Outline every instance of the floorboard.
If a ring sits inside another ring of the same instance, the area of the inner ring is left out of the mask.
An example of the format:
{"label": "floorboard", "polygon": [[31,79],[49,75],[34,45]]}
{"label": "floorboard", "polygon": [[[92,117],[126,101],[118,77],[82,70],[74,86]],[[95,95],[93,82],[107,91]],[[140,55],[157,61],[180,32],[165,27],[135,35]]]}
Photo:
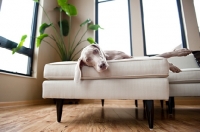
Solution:
{"label": "floorboard", "polygon": [[[38,105],[19,107],[4,108],[0,108],[0,132],[63,132],[113,132],[136,132],[150,131],[148,127],[147,118],[144,110],[142,105],[137,108],[133,105],[121,104],[107,104],[103,107],[99,104],[65,104],[63,107],[63,112],[62,116],[61,123],[57,123],[56,112],[56,105]],[[174,115],[169,115],[166,106],[162,110],[160,106],[155,106],[154,116],[154,129],[151,131],[158,132],[200,132],[200,105],[176,105],[176,107],[173,111]]]}

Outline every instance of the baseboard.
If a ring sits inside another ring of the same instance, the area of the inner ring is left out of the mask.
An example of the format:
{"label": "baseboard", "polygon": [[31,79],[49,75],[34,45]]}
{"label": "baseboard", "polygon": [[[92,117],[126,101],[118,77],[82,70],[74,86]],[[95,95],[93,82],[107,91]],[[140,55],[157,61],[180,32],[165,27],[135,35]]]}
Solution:
{"label": "baseboard", "polygon": [[[104,104],[117,104],[115,105],[119,104],[120,106],[120,104],[127,105],[135,105],[135,100],[129,100],[123,99],[125,100],[121,99],[123,100],[108,100],[110,99],[106,100],[108,99],[104,100]],[[101,99],[82,99],[84,100],[80,100],[79,103],[82,104],[93,104],[91,103],[97,104],[101,104]],[[138,105],[143,105],[143,100],[138,100]],[[159,101],[154,101],[155,106],[156,105],[159,104]]]}
{"label": "baseboard", "polygon": [[21,106],[36,105],[51,104],[53,104],[53,100],[51,99],[42,99],[40,100],[35,100],[21,101],[6,102],[0,102],[0,108],[14,107]]}
{"label": "baseboard", "polygon": [[[200,105],[200,97],[175,97],[175,105]],[[132,105],[132,104],[135,105],[135,100],[105,100],[105,102],[103,103],[108,104],[117,104]],[[89,104],[93,103],[100,104],[101,102],[101,100],[99,99],[84,99],[82,100],[81,101],[80,99],[79,104]],[[160,102],[161,101],[157,100],[155,102],[154,100],[154,105],[156,106],[160,106]],[[138,100],[138,105],[143,105],[143,100]],[[165,105],[165,100],[164,103]]]}
{"label": "baseboard", "polygon": [[175,105],[200,105],[200,97],[176,97],[174,98],[175,100]]}
{"label": "baseboard", "polygon": [[[54,104],[54,103],[53,99],[42,99],[40,100],[34,100],[22,101],[6,102],[0,102],[0,108],[15,107],[20,106],[37,105],[50,104]],[[175,97],[175,105],[200,105],[200,97]],[[107,104],[118,104],[131,105],[135,105],[135,100],[108,100],[106,99],[104,103]],[[101,99],[80,99],[78,102],[78,104],[93,104],[91,103],[97,104],[101,104]],[[160,106],[160,102],[161,101],[157,100],[153,102],[155,106]],[[138,100],[138,105],[143,105],[143,100]],[[72,100],[67,100],[70,101]]]}

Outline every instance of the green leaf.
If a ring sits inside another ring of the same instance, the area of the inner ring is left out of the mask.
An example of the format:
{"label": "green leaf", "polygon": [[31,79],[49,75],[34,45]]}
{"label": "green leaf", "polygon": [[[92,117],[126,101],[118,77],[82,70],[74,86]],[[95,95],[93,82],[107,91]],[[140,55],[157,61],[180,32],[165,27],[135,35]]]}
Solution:
{"label": "green leaf", "polygon": [[104,29],[102,28],[97,24],[95,25],[91,24],[91,26],[90,24],[88,28],[92,30],[98,30],[99,28]]}
{"label": "green leaf", "polygon": [[68,0],[57,0],[58,5],[62,7],[66,6],[67,3],[68,5]]}
{"label": "green leaf", "polygon": [[87,37],[87,41],[91,44],[96,44],[96,43],[93,38],[89,37],[88,39]]}
{"label": "green leaf", "polygon": [[40,34],[43,34],[46,28],[50,27],[52,24],[43,23],[40,27],[39,30]]}
{"label": "green leaf", "polygon": [[67,15],[72,16],[76,16],[77,14],[77,10],[75,6],[70,4],[68,4],[68,12],[66,12]]}
{"label": "green leaf", "polygon": [[27,39],[27,35],[23,35],[20,42],[17,46],[17,47],[12,49],[13,52],[11,53],[13,54],[18,51],[20,50],[23,45],[23,42],[24,44],[26,37]]}
{"label": "green leaf", "polygon": [[73,16],[77,15],[77,10],[75,6],[70,4],[68,4],[68,0],[57,0],[58,5],[63,9],[61,10],[64,10],[68,16]]}
{"label": "green leaf", "polygon": [[38,0],[33,0],[33,1],[38,3],[40,1]]}
{"label": "green leaf", "polygon": [[41,34],[41,35],[37,37],[36,44],[38,48],[41,44],[41,41],[46,37],[48,37],[48,34]]}
{"label": "green leaf", "polygon": [[87,20],[82,23],[81,23],[80,27],[84,26],[84,25],[92,22],[90,21],[92,20],[88,19]]}
{"label": "green leaf", "polygon": [[[63,36],[67,36],[69,32],[69,24],[67,20],[65,19],[61,21],[62,26]],[[60,28],[60,20],[58,23],[58,24]]]}

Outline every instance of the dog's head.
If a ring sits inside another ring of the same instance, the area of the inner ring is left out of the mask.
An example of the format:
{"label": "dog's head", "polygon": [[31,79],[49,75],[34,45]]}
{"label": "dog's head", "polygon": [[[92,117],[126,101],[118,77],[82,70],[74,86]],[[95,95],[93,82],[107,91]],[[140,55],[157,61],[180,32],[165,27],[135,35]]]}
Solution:
{"label": "dog's head", "polygon": [[95,67],[94,68],[97,72],[101,72],[107,69],[109,65],[108,64],[106,60],[106,55],[100,48],[97,44],[92,44],[94,45],[89,45],[87,46],[82,50],[80,58],[78,60],[77,65],[76,63],[75,74],[74,81],[77,82],[79,82],[81,78],[81,72],[80,68],[82,65],[86,65],[91,67]]}

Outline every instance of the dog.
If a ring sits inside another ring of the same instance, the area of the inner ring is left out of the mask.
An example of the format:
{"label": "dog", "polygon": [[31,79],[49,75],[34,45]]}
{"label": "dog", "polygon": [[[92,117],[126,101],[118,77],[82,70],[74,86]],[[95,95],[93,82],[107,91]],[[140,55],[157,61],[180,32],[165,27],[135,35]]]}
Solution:
{"label": "dog", "polygon": [[[126,59],[133,58],[133,57],[126,54],[124,52],[112,50],[108,51],[104,51],[100,48],[98,44],[93,44],[87,46],[83,49],[75,67],[75,75],[74,80],[76,83],[80,81],[81,79],[81,67],[82,65],[86,65],[90,67],[94,67],[94,69],[98,72],[102,72],[106,70],[109,66],[107,62],[107,60],[113,60]],[[161,57],[168,58],[176,56],[185,56],[189,55],[192,51],[185,48],[181,48],[183,49],[175,49],[175,50],[171,52],[168,52],[161,54],[155,56]],[[178,73],[182,71],[177,67],[175,66],[171,63],[169,63],[169,70],[171,70],[173,72]]]}

